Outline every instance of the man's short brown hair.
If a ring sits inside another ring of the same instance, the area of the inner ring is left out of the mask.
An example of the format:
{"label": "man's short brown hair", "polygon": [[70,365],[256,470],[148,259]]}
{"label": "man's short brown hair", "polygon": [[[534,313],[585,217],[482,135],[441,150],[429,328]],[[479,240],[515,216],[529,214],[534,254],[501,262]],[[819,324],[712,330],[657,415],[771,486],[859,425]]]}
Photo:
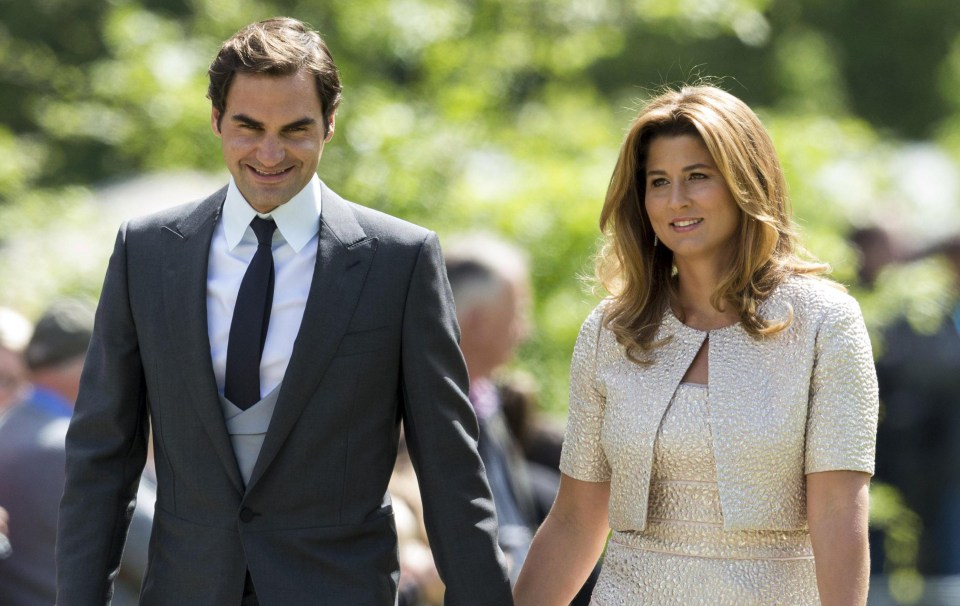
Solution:
{"label": "man's short brown hair", "polygon": [[209,78],[208,97],[222,118],[229,88],[236,73],[282,76],[292,75],[304,70],[313,75],[324,119],[324,133],[327,134],[331,118],[340,103],[342,90],[339,72],[327,47],[320,35],[298,20],[285,17],[279,17],[251,24],[240,30],[223,44],[208,71]]}

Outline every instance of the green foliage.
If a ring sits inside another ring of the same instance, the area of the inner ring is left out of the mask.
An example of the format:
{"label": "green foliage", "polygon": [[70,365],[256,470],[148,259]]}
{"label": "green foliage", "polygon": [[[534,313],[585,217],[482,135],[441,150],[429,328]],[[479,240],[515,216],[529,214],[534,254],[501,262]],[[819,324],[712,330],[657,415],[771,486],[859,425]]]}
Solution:
{"label": "green foliage", "polygon": [[923,594],[924,580],[916,571],[916,565],[918,550],[918,537],[922,527],[921,519],[905,505],[896,489],[883,483],[875,482],[870,488],[870,514],[871,526],[884,532],[884,546],[887,558],[883,568],[888,578],[887,582],[890,595],[900,604],[917,604]]}
{"label": "green foliage", "polygon": [[[811,252],[833,263],[838,279],[852,283],[856,258],[844,238],[849,227],[879,219],[875,203],[897,187],[890,166],[900,144],[886,129],[903,132],[938,131],[946,143],[958,139],[951,115],[928,105],[925,113],[873,125],[859,116],[895,116],[868,103],[883,104],[883,94],[865,100],[850,69],[876,48],[874,40],[840,34],[861,15],[839,3],[760,0],[720,0],[713,2],[530,0],[367,0],[324,5],[294,1],[216,3],[210,0],[175,3],[117,0],[110,3],[79,2],[62,11],[47,3],[18,5],[0,31],[2,65],[0,102],[10,108],[0,129],[0,150],[8,160],[0,171],[0,195],[13,207],[42,216],[64,217],[32,190],[55,192],[64,186],[96,184],[145,171],[186,169],[221,170],[221,160],[207,120],[206,67],[221,40],[249,21],[277,14],[295,14],[323,31],[343,73],[346,88],[335,141],[327,148],[320,175],[348,197],[433,227],[443,235],[480,225],[500,231],[532,251],[535,272],[537,336],[525,349],[522,363],[545,383],[545,404],[556,411],[565,410],[565,367],[578,321],[597,300],[575,276],[590,274],[598,236],[597,217],[621,137],[638,104],[664,83],[712,78],[760,109],[783,158],[802,232]],[[944,49],[937,76],[942,106],[960,109],[959,43],[937,35],[911,48],[919,57]],[[944,0],[940,12],[922,12],[933,31],[943,32],[959,12]],[[905,52],[890,58],[890,69],[899,68]]]}

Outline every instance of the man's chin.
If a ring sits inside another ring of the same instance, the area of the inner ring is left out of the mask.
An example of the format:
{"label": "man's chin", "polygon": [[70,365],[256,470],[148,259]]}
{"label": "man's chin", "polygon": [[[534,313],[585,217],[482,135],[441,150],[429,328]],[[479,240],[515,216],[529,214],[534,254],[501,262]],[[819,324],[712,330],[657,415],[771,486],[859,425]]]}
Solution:
{"label": "man's chin", "polygon": [[289,192],[271,191],[261,187],[251,188],[250,194],[244,193],[244,197],[250,206],[260,213],[267,213],[287,202],[292,198],[294,194]]}

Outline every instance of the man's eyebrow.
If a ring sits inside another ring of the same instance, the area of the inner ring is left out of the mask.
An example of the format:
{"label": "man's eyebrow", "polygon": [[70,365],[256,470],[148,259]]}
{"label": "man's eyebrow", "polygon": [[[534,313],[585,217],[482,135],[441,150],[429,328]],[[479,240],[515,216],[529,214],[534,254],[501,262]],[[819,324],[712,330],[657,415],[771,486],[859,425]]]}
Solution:
{"label": "man's eyebrow", "polygon": [[250,126],[259,127],[263,127],[263,123],[252,118],[244,114],[234,114],[230,119],[235,122],[239,122]]}
{"label": "man's eyebrow", "polygon": [[290,123],[282,127],[282,130],[288,130],[300,128],[316,124],[315,118],[305,117]]}
{"label": "man's eyebrow", "polygon": [[[280,128],[283,130],[291,130],[313,125],[317,123],[316,119],[309,117],[305,117],[287,124]],[[263,123],[244,114],[236,114],[230,117],[234,122],[238,122],[252,127],[261,128],[265,127]]]}

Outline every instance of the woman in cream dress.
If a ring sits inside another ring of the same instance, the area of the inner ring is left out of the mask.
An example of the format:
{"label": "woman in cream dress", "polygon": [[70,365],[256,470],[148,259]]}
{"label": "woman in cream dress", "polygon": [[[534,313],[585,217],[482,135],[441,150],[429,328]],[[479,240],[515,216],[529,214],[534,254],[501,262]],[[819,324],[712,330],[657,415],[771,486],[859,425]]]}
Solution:
{"label": "woman in cream dress", "polygon": [[739,99],[710,85],[666,92],[650,102],[635,120],[621,150],[599,222],[607,240],[598,264],[598,276],[610,294],[583,323],[572,361],[570,411],[561,467],[563,475],[558,499],[533,544],[514,592],[518,606],[567,604],[606,547],[602,571],[592,598],[596,605],[862,605],[866,602],[869,561],[867,542],[868,487],[873,465],[878,399],[870,344],[857,303],[838,285],[821,276],[827,267],[807,260],[794,235],[782,173],[772,142],[756,115]]}

